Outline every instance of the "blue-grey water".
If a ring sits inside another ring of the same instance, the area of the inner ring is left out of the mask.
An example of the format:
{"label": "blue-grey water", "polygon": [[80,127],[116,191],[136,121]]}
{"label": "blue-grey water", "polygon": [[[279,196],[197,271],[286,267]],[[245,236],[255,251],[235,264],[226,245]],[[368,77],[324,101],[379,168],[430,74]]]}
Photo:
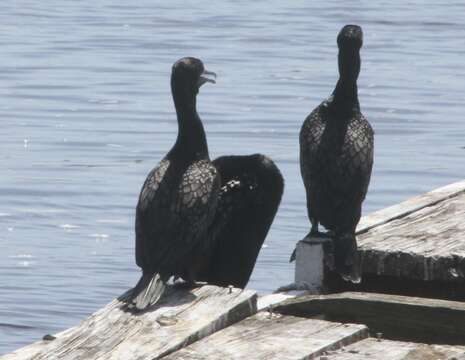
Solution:
{"label": "blue-grey water", "polygon": [[0,354],[74,325],[135,283],[140,273],[134,262],[134,209],[144,177],[172,145],[177,129],[170,93],[169,79],[172,62],[186,55],[201,57],[208,69],[218,73],[217,85],[205,84],[197,102],[206,129],[211,155],[265,153],[274,159],[287,179],[282,204],[256,265],[249,287],[265,293],[293,280],[293,267],[287,260],[294,245],[308,230],[304,193],[298,165],[298,132],[306,114],[331,92],[337,79],[336,35],[344,23],[359,23],[365,31],[359,92],[362,109],[376,130],[376,156],[372,181],[363,212],[367,213],[465,177],[465,31],[463,2],[413,1],[249,1],[121,1],[1,0],[0,11]]}

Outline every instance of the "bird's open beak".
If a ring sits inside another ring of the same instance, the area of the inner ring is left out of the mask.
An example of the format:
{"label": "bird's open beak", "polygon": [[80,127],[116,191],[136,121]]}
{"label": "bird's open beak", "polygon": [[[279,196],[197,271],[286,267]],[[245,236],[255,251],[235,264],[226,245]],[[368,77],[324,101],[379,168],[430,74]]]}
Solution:
{"label": "bird's open beak", "polygon": [[199,76],[199,81],[198,85],[199,87],[206,83],[207,82],[216,83],[215,78],[216,80],[216,74],[213,72],[209,72],[211,71],[204,70],[200,77]]}

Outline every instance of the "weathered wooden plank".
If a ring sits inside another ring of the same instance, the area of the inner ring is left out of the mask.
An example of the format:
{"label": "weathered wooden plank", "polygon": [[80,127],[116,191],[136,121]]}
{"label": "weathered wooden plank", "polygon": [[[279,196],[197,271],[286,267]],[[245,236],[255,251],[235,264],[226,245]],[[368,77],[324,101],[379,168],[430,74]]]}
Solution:
{"label": "weathered wooden plank", "polygon": [[416,343],[385,340],[379,340],[372,338],[368,338],[343,348],[329,353],[327,357],[328,360],[441,360],[446,359],[465,360],[465,347],[459,346],[437,345],[431,345]]}
{"label": "weathered wooden plank", "polygon": [[285,300],[290,299],[295,297],[295,295],[283,293],[274,293],[258,297],[257,302],[257,311],[260,311],[265,310],[271,306],[280,303]]}
{"label": "weathered wooden plank", "polygon": [[257,311],[261,311],[269,309],[273,305],[280,303],[285,300],[309,294],[308,290],[279,290],[278,288],[278,292],[273,293],[260,296],[257,300]]}
{"label": "weathered wooden plank", "polygon": [[37,360],[70,359],[119,359],[123,360],[140,359],[157,359],[242,319],[256,312],[256,293],[250,290],[228,289],[206,285],[192,290],[170,288],[161,302],[148,311],[136,314],[127,311],[121,301],[115,300],[94,314],[77,326],[57,334],[54,341],[39,341],[0,358],[2,360],[32,359]]}
{"label": "weathered wooden plank", "polygon": [[346,322],[352,322],[366,324],[373,333],[380,332],[391,339],[465,345],[465,303],[453,301],[369,293],[354,293],[349,292],[345,293],[318,296],[310,295],[287,300],[273,307],[274,311],[285,314],[308,317],[323,314],[325,319]]}
{"label": "weathered wooden plank", "polygon": [[200,341],[167,356],[165,360],[199,360],[207,359],[211,360],[240,359],[277,359],[286,360],[309,359],[322,354],[324,351],[336,349],[366,337],[368,333],[366,326],[351,324],[343,324],[312,319],[308,319],[261,312],[253,316],[220,331]]}
{"label": "weathered wooden plank", "polygon": [[367,231],[372,228],[402,217],[428,206],[434,205],[440,202],[456,196],[461,193],[465,192],[465,180],[464,180],[434,190],[430,192],[411,198],[401,203],[379,210],[363,217],[360,221],[357,228],[357,233],[362,233]]}
{"label": "weathered wooden plank", "polygon": [[[338,275],[324,267],[325,262],[322,253],[323,246],[310,246],[312,241],[300,241],[297,247],[296,273],[296,284],[307,283],[310,289],[321,287],[329,292],[346,291],[369,291],[460,300],[465,300],[465,221],[465,180],[464,180],[413,198],[402,203],[370,214],[362,218],[357,229],[357,240],[362,264],[362,281],[359,285],[342,281]],[[324,273],[323,281],[314,281],[322,278],[314,275]]]}
{"label": "weathered wooden plank", "polygon": [[364,274],[373,274],[391,276],[401,278],[430,281],[435,280],[454,282],[465,280],[465,218],[465,193],[461,192],[452,197],[408,214],[402,217],[374,227],[358,236],[358,241],[361,254]]}

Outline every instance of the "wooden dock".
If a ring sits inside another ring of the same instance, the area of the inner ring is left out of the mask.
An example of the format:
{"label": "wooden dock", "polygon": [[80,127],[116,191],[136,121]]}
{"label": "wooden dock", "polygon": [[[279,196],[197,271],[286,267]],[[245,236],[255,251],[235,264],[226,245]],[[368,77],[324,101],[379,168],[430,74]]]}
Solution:
{"label": "wooden dock", "polygon": [[465,347],[461,347],[442,345],[431,345],[415,343],[384,340],[373,339],[372,337],[350,345],[346,347],[333,352],[327,353],[326,360],[375,360],[379,359],[386,360],[441,360],[445,359],[450,360],[465,360]]}
{"label": "wooden dock", "polygon": [[368,336],[368,328],[363,325],[347,324],[275,314],[266,312],[261,312],[181,350],[165,358],[168,359],[198,360],[209,359],[213,360],[236,359],[304,359],[322,354],[326,351],[338,349]]}
{"label": "wooden dock", "polygon": [[465,303],[461,302],[444,300],[372,293],[349,292],[325,295],[312,295],[302,296],[286,300],[273,306],[273,311],[288,315],[303,317],[318,317],[333,321],[363,324],[369,326],[371,334],[381,333],[389,339],[400,340],[408,339],[410,341],[459,345],[465,345]]}
{"label": "wooden dock", "polygon": [[465,181],[461,181],[413,198],[394,206],[376,212],[362,218],[357,229],[359,246],[361,251],[364,274],[382,275],[424,281],[464,282],[465,276],[465,220]]}
{"label": "wooden dock", "polygon": [[209,359],[258,359],[383,360],[446,359],[465,360],[465,303],[454,299],[465,300],[465,180],[414,198],[400,204],[378,211],[363,218],[358,228],[358,237],[363,269],[363,282],[357,285],[346,285],[328,274],[329,291],[339,291],[349,289],[358,291],[320,295],[271,294],[258,299],[254,291],[205,285],[191,290],[171,286],[161,302],[143,313],[134,313],[128,310],[125,304],[116,299],[74,327],[0,357],[0,360],[81,359],[91,360],[116,359],[132,360],[153,359],[178,359],[182,360]]}
{"label": "wooden dock", "polygon": [[[319,277],[324,284],[327,292],[354,291],[368,291],[416,296],[422,296],[447,299],[465,300],[465,221],[465,181],[461,181],[413,198],[396,205],[377,211],[362,218],[357,229],[357,240],[359,248],[363,276],[361,284],[353,284],[342,281],[339,276],[327,269],[305,268],[309,266],[305,261],[309,253],[316,254],[316,244],[310,245],[306,242],[300,242],[297,250],[296,282],[315,283],[315,274],[322,273]],[[304,256],[299,256],[300,251]]]}
{"label": "wooden dock", "polygon": [[11,353],[0,357],[1,360],[22,360],[26,359],[43,360],[94,360],[115,359],[119,360],[172,359],[306,359],[355,342],[368,336],[368,328],[362,324],[345,324],[321,320],[290,316],[265,311],[257,313],[256,294],[251,290],[230,289],[206,285],[191,291],[174,289],[163,301],[152,309],[142,313],[133,313],[127,310],[125,304],[116,299],[77,326],[52,336],[53,340],[42,340]]}
{"label": "wooden dock", "polygon": [[[127,311],[124,304],[115,300],[77,326],[57,334],[55,339],[50,341],[43,340],[6,355],[0,356],[1,360],[45,359],[56,360],[60,359],[93,360],[111,359],[132,360],[160,359],[173,360],[279,359],[290,360],[312,359],[341,360],[397,360],[432,359],[465,360],[465,304],[441,300],[419,299],[389,295],[352,293],[317,296],[304,296],[287,300],[255,314],[257,297],[253,291],[221,288],[207,285],[189,292],[174,290],[161,304],[141,314],[135,314]],[[437,335],[447,344],[429,345],[407,341],[392,341],[390,337],[420,338],[430,332]],[[448,345],[448,340],[459,345]]]}
{"label": "wooden dock", "polygon": [[255,291],[223,288],[207,285],[190,291],[183,289],[174,289],[154,308],[142,313],[135,314],[127,310],[125,304],[116,299],[76,326],[55,335],[56,339],[50,341],[42,340],[0,358],[2,360],[14,360],[27,359],[42,360],[111,359],[132,360],[161,358],[185,346],[236,322],[256,312],[256,296]]}

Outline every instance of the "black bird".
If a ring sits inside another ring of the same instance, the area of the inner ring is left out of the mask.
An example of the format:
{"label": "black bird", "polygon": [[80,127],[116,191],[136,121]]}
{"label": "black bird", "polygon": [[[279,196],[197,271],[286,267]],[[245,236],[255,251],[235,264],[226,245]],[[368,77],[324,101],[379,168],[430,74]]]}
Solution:
{"label": "black bird", "polygon": [[356,25],[345,25],[336,38],[339,50],[338,61],[340,77],[331,96],[310,113],[304,122],[300,132],[300,160],[301,172],[306,191],[308,215],[311,225],[310,235],[318,234],[318,224],[322,225],[331,233],[334,243],[334,260],[336,271],[346,280],[360,282],[360,266],[357,254],[355,230],[360,219],[362,203],[366,195],[371,175],[373,160],[374,133],[368,121],[361,113],[358,99],[357,80],[360,70],[360,50],[363,40],[362,28]]}
{"label": "black bird", "polygon": [[[271,179],[274,170],[280,178],[279,171],[270,160],[260,154],[241,157],[221,158],[211,163],[206,138],[202,123],[196,109],[196,97],[201,84],[215,81],[208,77],[215,74],[204,70],[203,63],[198,59],[189,57],[178,60],[172,67],[171,86],[178,122],[178,136],[174,145],[158,166],[150,172],[142,188],[136,210],[136,263],[144,272],[136,286],[124,299],[133,309],[142,310],[156,303],[163,294],[168,280],[172,277],[182,277],[189,285],[200,279],[218,284],[245,285],[253,268],[256,257],[279,204],[274,198],[282,193],[282,181],[270,190],[268,178],[262,180],[263,174]],[[263,223],[251,224],[252,219],[244,217],[250,215],[246,205],[261,210],[260,205],[265,206],[262,217],[256,216]],[[231,249],[226,262],[219,264],[216,260],[222,256],[227,248]],[[256,233],[250,234],[240,226],[253,228]],[[275,191],[264,200],[263,191]],[[247,240],[250,242],[237,249],[237,245]],[[245,236],[239,240],[235,234]],[[218,277],[216,271],[223,274]]]}
{"label": "black bird", "polygon": [[212,246],[209,252],[200,258],[201,267],[198,272],[198,280],[221,286],[232,285],[243,289],[247,284],[255,264],[256,259],[276,213],[281,200],[284,186],[283,178],[279,170],[272,160],[260,154],[245,156],[224,156],[216,159],[212,162],[221,175],[221,188],[217,210],[214,220],[209,229],[210,242]]}

